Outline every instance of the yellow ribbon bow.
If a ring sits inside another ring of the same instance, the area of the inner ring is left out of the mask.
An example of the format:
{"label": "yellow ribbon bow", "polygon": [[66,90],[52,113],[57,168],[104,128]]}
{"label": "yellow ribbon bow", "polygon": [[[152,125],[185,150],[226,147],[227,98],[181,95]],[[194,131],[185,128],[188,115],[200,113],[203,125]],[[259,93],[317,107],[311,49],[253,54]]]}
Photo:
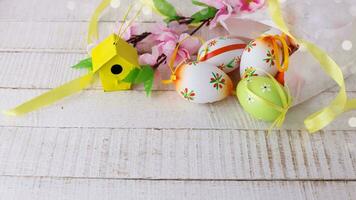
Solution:
{"label": "yellow ribbon bow", "polygon": [[346,90],[344,78],[342,72],[340,68],[332,58],[324,51],[314,44],[305,40],[301,39],[296,39],[290,32],[283,18],[283,17],[279,2],[278,0],[269,0],[268,5],[270,14],[274,22],[278,27],[282,31],[297,42],[298,44],[303,45],[320,64],[323,70],[337,83],[340,88],[339,92],[336,98],[332,101],[330,105],[319,111],[311,115],[305,119],[304,123],[307,129],[311,134],[322,129],[332,122],[337,117],[343,113],[350,110],[356,109],[356,99],[348,100]]}

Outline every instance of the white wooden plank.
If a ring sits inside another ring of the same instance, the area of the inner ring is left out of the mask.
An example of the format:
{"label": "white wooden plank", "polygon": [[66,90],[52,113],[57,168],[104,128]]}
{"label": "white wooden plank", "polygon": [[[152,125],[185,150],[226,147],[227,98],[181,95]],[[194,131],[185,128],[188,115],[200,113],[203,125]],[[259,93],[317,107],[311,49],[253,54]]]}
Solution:
{"label": "white wooden plank", "polygon": [[[105,93],[99,90],[85,91],[67,98],[50,106],[24,116],[18,117],[11,117],[0,114],[0,126],[55,127],[92,127],[115,128],[171,128],[178,129],[182,128],[195,129],[240,129],[267,130],[271,125],[254,119],[249,115],[243,111],[235,97],[230,97],[223,101],[212,104],[201,105],[189,103],[182,98],[174,91],[158,92],[154,92],[151,98],[147,98],[144,92],[140,91],[126,91],[110,93]],[[291,109],[287,116],[285,124],[282,129],[304,130],[303,121],[306,117],[329,103],[336,94],[327,92],[307,102]],[[0,89],[0,110],[6,110],[46,91],[47,90],[7,89]],[[351,117],[355,116],[355,111],[353,111],[342,115],[324,130],[355,130],[355,127],[351,127],[348,122]],[[350,91],[350,97],[355,97],[356,93]],[[57,120],[53,120],[54,115]]]}
{"label": "white wooden plank", "polygon": [[[49,51],[61,51],[65,50],[67,52],[79,52],[86,53],[86,39],[88,27],[88,22],[0,22],[1,26],[6,28],[0,30],[1,42],[0,49],[5,50],[11,49],[20,50],[33,49]],[[113,22],[102,22],[99,27],[100,32],[99,33],[100,38],[104,38],[114,31],[115,23]]]}
{"label": "white wooden plank", "polygon": [[[86,53],[87,47],[87,41],[86,41],[89,23],[81,21],[77,22],[32,22],[2,22],[0,19],[0,26],[7,27],[0,30],[0,52],[17,52],[21,51],[30,52],[54,52],[77,53]],[[100,22],[98,27],[99,41],[105,38],[116,30],[117,26],[117,22]],[[138,22],[138,32],[149,32],[155,29],[157,25],[155,22]],[[201,31],[196,34],[208,39],[210,33],[213,37],[216,31]],[[150,50],[152,46],[145,47],[144,45],[143,49]],[[204,29],[208,30],[208,28]]]}
{"label": "white wooden plank", "polygon": [[93,200],[100,199],[104,200],[117,199],[133,199],[137,200],[142,199],[170,199],[175,200],[188,199],[193,200],[204,199],[208,200],[219,199],[235,199],[238,197],[244,199],[261,199],[265,200],[288,199],[292,200],[303,199],[315,199],[332,200],[337,199],[352,200],[356,195],[355,190],[356,182],[261,182],[257,181],[229,182],[219,182],[209,181],[199,182],[193,181],[189,182],[175,181],[142,181],[120,180],[71,179],[53,178],[12,177],[2,177],[0,188],[2,191],[2,197],[9,200],[32,199],[40,200],[45,199],[80,199]]}
{"label": "white wooden plank", "polygon": [[[320,134],[310,135],[306,132],[294,131],[288,131],[274,132],[269,135],[262,131],[198,130],[112,129],[80,128],[2,128],[0,140],[0,174],[7,176],[71,177],[75,178],[86,177],[95,178],[164,179],[205,180],[323,180],[356,180],[356,136],[353,131],[327,131]],[[310,150],[304,147],[311,146]]]}
{"label": "white wooden plank", "polygon": [[[0,1],[0,21],[89,21],[90,17],[101,0],[79,0],[61,1],[31,0],[19,0],[17,1],[5,0]],[[131,3],[135,6],[130,16],[133,16],[140,6],[139,0],[119,0],[119,6],[115,7],[109,6],[103,13],[101,20],[106,21],[114,21],[121,20],[126,11]],[[198,9],[196,6],[188,6],[192,5],[190,0],[170,0],[170,2],[175,5],[179,13],[183,13],[187,16],[191,14]],[[162,20],[161,16],[151,12],[150,9],[145,9],[139,18],[141,20]]]}

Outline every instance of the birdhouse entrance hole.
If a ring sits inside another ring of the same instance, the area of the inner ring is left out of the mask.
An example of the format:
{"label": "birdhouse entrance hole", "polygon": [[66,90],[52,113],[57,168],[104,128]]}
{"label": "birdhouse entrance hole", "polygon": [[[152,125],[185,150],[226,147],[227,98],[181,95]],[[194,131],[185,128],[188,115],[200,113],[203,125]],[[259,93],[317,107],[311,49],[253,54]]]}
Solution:
{"label": "birdhouse entrance hole", "polygon": [[111,67],[111,70],[112,74],[116,75],[120,74],[123,70],[122,66],[120,65],[116,65],[118,64],[114,65]]}

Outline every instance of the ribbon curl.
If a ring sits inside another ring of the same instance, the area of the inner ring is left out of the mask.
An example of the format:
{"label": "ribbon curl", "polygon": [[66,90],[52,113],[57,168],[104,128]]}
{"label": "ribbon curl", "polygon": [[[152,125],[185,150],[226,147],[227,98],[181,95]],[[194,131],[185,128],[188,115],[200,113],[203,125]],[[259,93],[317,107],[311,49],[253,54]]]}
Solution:
{"label": "ribbon curl", "polygon": [[325,108],[311,115],[305,119],[304,123],[308,131],[311,133],[317,132],[325,127],[333,121],[340,115],[345,112],[356,109],[356,99],[349,100],[347,96],[346,91],[345,83],[343,74],[340,68],[332,58],[324,51],[314,44],[308,41],[302,39],[298,39],[291,34],[285,22],[283,17],[281,8],[278,0],[269,0],[268,5],[270,14],[274,22],[282,32],[286,34],[299,44],[304,46],[319,63],[323,70],[336,82],[340,89],[338,94],[334,100]]}

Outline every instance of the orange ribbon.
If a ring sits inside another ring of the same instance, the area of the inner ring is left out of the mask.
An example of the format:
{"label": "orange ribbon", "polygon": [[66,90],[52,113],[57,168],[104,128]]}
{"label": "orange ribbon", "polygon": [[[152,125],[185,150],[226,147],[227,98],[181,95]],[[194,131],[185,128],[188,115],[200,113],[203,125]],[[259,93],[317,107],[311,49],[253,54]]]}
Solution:
{"label": "orange ribbon", "polygon": [[[276,76],[277,81],[281,83],[282,84],[284,84],[284,75],[287,70],[288,70],[289,64],[289,59],[290,53],[289,55],[290,49],[285,39],[286,35],[284,34],[280,35],[271,35],[263,36],[262,39],[271,42],[274,53],[275,54],[274,59],[275,62],[279,72]],[[281,59],[280,54],[280,47],[278,43],[278,42],[282,45],[283,55],[282,54],[283,57]]]}

